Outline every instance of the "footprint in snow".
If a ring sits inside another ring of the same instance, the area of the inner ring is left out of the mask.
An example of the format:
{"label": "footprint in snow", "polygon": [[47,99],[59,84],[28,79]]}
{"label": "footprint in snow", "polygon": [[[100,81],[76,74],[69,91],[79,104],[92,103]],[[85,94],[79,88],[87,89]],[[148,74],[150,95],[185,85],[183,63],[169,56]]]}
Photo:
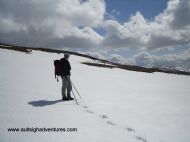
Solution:
{"label": "footprint in snow", "polygon": [[147,142],[147,140],[139,136],[136,136],[136,139],[143,142]]}
{"label": "footprint in snow", "polygon": [[83,106],[83,108],[88,108],[88,106]]}
{"label": "footprint in snow", "polygon": [[93,114],[95,112],[88,110],[85,111],[91,114]]}
{"label": "footprint in snow", "polygon": [[107,124],[114,126],[116,126],[116,124],[110,121],[107,121]]}
{"label": "footprint in snow", "polygon": [[109,117],[105,115],[101,115],[101,118],[104,119],[108,118]]}
{"label": "footprint in snow", "polygon": [[[147,142],[147,140],[139,136],[135,136],[136,139],[143,142]],[[107,121],[107,124],[114,126],[118,126],[116,124],[110,121]],[[135,130],[131,128],[124,128],[128,131],[131,132],[135,132]],[[101,118],[104,119],[108,118],[108,116],[104,115],[100,115]],[[85,111],[91,114],[94,114],[94,112],[89,110],[87,110]],[[87,106],[83,106],[83,108],[87,109],[89,107]]]}
{"label": "footprint in snow", "polygon": [[126,128],[127,131],[131,132],[135,132],[135,130],[131,128]]}

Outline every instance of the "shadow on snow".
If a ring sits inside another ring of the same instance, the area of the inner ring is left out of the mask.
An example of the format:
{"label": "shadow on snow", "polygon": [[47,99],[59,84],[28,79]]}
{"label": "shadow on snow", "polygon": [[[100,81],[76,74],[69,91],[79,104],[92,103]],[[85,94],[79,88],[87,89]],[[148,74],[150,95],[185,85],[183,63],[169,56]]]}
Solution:
{"label": "shadow on snow", "polygon": [[58,99],[60,100],[47,101],[49,100],[44,100],[32,101],[27,104],[29,104],[35,107],[42,107],[50,105],[53,105],[57,103],[62,102],[62,100]]}

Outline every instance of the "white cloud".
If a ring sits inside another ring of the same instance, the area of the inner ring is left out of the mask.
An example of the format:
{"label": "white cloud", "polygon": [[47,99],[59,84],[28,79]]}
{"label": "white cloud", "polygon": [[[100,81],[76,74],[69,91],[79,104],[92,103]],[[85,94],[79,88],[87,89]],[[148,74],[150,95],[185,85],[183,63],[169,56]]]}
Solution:
{"label": "white cloud", "polygon": [[77,0],[60,0],[57,7],[57,12],[61,17],[65,19],[64,21],[69,21],[72,25],[79,26],[97,26],[103,19],[105,11],[105,5],[103,0],[91,0],[81,3]]}
{"label": "white cloud", "polygon": [[131,58],[133,64],[135,65],[149,67],[154,66],[159,67],[172,66],[177,67],[181,67],[185,70],[189,70],[190,68],[190,49],[188,49],[186,50],[181,52],[177,54],[168,54],[159,56],[157,55],[153,55],[149,53],[144,51],[144,52],[137,53],[133,58]]}
{"label": "white cloud", "polygon": [[[116,54],[108,55],[110,60],[126,62],[132,64],[142,65],[146,66],[155,65],[160,66],[168,64],[183,64],[190,67],[189,56],[189,49],[183,52],[165,55],[160,57],[152,54],[152,51],[173,49],[183,47],[190,48],[190,0],[169,0],[167,7],[164,11],[155,17],[152,21],[145,19],[141,13],[137,11],[136,14],[132,15],[129,20],[122,24],[117,21],[114,17],[106,12],[106,4],[104,0],[39,0],[0,0],[0,42],[4,42],[24,45],[35,46],[55,47],[60,48],[64,47],[76,49],[93,49],[93,51],[111,50],[116,51],[128,49],[139,51],[132,59],[125,59],[121,56]],[[95,31],[94,28],[101,28],[106,31],[106,35],[102,36]],[[117,10],[113,10],[112,13],[116,15],[119,14]],[[110,21],[105,17],[109,17]]]}
{"label": "white cloud", "polygon": [[[32,44],[36,43],[41,46],[47,45],[47,39],[49,43],[55,43],[57,40],[64,41],[69,38],[69,41],[76,39],[79,42],[87,42],[88,46],[92,43],[91,47],[109,47],[109,49],[132,48],[154,50],[171,47],[174,48],[183,45],[188,45],[190,42],[190,21],[187,17],[190,12],[190,2],[186,0],[170,0],[167,7],[162,13],[155,17],[155,21],[150,21],[144,18],[142,14],[138,12],[130,17],[130,20],[122,24],[114,19],[110,20],[105,20],[103,17],[107,15],[105,1],[103,0],[87,0],[83,1],[75,0],[57,0],[53,1],[49,0],[21,0],[17,1],[13,0],[5,1],[7,0],[1,0],[0,3],[0,30],[1,40],[2,40],[20,43]],[[98,27],[100,26],[107,31],[107,35],[103,37],[94,31],[92,27]],[[76,42],[74,41],[66,45],[70,47],[76,47]],[[64,42],[60,42],[60,46],[65,46]],[[113,14],[118,11],[112,10]],[[23,37],[18,38],[18,35]],[[53,44],[49,45],[53,47]],[[31,42],[28,40],[31,39]]]}
{"label": "white cloud", "polygon": [[124,64],[128,63],[126,59],[121,56],[117,54],[111,54],[109,58],[109,60],[116,63],[120,63]]}
{"label": "white cloud", "polygon": [[86,54],[99,59],[106,59],[105,55],[104,54],[99,52],[91,51],[92,52],[88,52],[84,53]]}
{"label": "white cloud", "polygon": [[153,63],[153,59],[152,55],[147,52],[141,52],[137,54],[134,56],[134,64],[140,66],[151,67]]}
{"label": "white cloud", "polygon": [[170,1],[171,5],[172,5],[173,3],[174,7],[173,5],[174,8],[172,8],[172,6],[171,7],[169,10],[171,9],[171,13],[173,13],[170,15],[173,15],[173,18],[171,22],[171,26],[175,29],[177,28],[178,29],[188,27],[190,26],[190,18],[188,18],[190,14],[190,1],[188,0],[178,0],[174,1]]}
{"label": "white cloud", "polygon": [[107,35],[104,39],[102,43],[102,45],[106,47],[118,48],[131,48],[136,47],[134,48],[144,47],[145,45],[146,35],[143,35],[142,37],[142,30],[144,29],[140,28],[144,26],[140,24],[144,24],[146,22],[143,17],[138,11],[135,16],[132,16],[129,22],[125,23],[122,25],[116,21],[112,20],[108,20],[103,23],[103,27],[107,30]]}
{"label": "white cloud", "polygon": [[186,50],[181,52],[177,54],[169,54],[161,56],[154,56],[154,64],[158,66],[168,65],[177,66],[183,66],[183,68],[190,68],[190,49],[188,49]]}
{"label": "white cloud", "polygon": [[14,22],[13,20],[0,17],[0,30],[2,34],[6,34],[12,32],[17,32],[21,30],[22,28],[22,26]]}
{"label": "white cloud", "polygon": [[1,0],[0,5],[1,3],[1,15],[11,18],[18,22],[18,23],[29,24],[31,23],[36,25],[41,23],[42,22],[46,22],[50,20],[54,22],[63,22],[68,23],[72,25],[79,26],[97,26],[103,19],[103,18],[105,11],[105,4],[103,0],[91,0],[81,3],[80,1],[76,0],[53,0],[55,1],[47,0],[11,0],[7,1],[5,0]]}
{"label": "white cloud", "polygon": [[110,12],[117,15],[121,14],[120,13],[120,12],[114,9]]}
{"label": "white cloud", "polygon": [[[105,2],[102,0],[90,0],[82,2],[78,0],[57,0],[53,1],[49,0],[12,0],[8,1],[4,0],[0,0],[0,18],[1,16],[0,25],[0,29],[1,41],[23,44],[28,45],[39,46],[43,46],[49,44],[49,46],[57,47],[55,46],[58,45],[64,48],[65,44],[70,47],[76,47],[78,41],[80,48],[90,46],[94,47],[95,45],[99,43],[102,37],[95,32],[91,27],[97,27],[102,21],[104,17],[105,9]],[[82,45],[80,42],[84,42]],[[85,41],[87,45],[85,46]],[[28,40],[31,39],[31,41]],[[55,42],[58,41],[58,43]],[[55,43],[55,45],[52,44]]]}
{"label": "white cloud", "polygon": [[168,2],[168,7],[164,11],[164,12],[155,17],[155,21],[150,21],[144,18],[142,14],[138,12],[134,15],[131,16],[130,20],[123,24],[121,24],[114,20],[105,21],[104,26],[107,30],[108,35],[107,36],[103,42],[104,45],[109,47],[118,48],[127,48],[134,47],[145,50],[145,48],[153,50],[156,50],[161,48],[165,48],[167,49],[168,47],[173,48],[183,45],[188,45],[190,42],[190,21],[188,17],[189,17],[190,13],[190,2],[186,0],[172,0]]}

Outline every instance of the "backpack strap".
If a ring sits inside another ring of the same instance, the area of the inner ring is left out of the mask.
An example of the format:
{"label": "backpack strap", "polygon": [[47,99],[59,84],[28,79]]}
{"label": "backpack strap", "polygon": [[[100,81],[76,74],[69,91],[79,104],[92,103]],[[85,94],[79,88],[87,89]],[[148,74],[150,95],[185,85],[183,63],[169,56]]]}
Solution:
{"label": "backpack strap", "polygon": [[58,77],[56,74],[57,79],[56,77],[57,81],[58,82],[59,82]]}

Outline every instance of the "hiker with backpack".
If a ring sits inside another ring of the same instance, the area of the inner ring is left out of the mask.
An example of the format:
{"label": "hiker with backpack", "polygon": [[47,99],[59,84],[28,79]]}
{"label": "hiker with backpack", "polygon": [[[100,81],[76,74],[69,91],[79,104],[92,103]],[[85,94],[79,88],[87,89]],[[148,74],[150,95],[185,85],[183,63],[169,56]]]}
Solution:
{"label": "hiker with backpack", "polygon": [[57,82],[58,80],[58,76],[61,76],[62,80],[62,86],[61,90],[62,94],[62,100],[66,101],[73,100],[73,98],[71,96],[72,86],[70,78],[71,73],[70,75],[71,68],[70,64],[68,60],[70,55],[68,54],[70,53],[65,53],[64,56],[65,57],[59,60],[55,60],[54,62],[55,70],[55,79],[57,76]]}
{"label": "hiker with backpack", "polygon": [[[61,74],[62,82],[62,100],[67,100],[65,101],[73,100],[73,97],[72,99],[71,94],[72,86],[70,78],[71,72],[70,74],[71,68],[70,64],[68,60],[70,55],[68,54],[70,53],[65,53],[64,56],[65,57],[60,60],[62,68],[62,76]],[[67,94],[66,92],[67,90]]]}

